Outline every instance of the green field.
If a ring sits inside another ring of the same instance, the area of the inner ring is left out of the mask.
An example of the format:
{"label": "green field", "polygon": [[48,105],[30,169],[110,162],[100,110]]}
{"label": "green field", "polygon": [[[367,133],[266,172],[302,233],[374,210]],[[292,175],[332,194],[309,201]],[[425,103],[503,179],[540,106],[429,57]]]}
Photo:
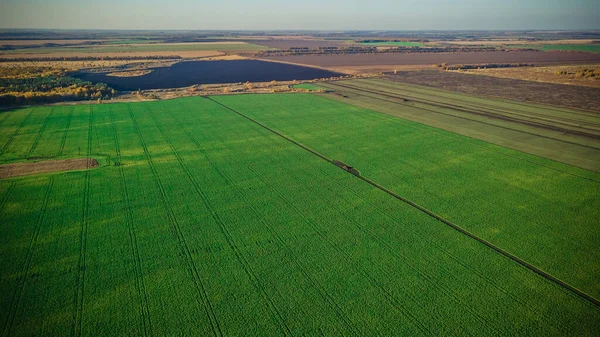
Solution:
{"label": "green field", "polygon": [[535,49],[546,51],[572,51],[587,52],[591,52],[595,53],[600,52],[600,44],[544,44],[540,45],[536,44],[530,45],[510,45],[506,47],[510,48]]}
{"label": "green field", "polygon": [[158,44],[143,44],[121,45],[106,45],[96,46],[74,47],[52,47],[17,49],[3,52],[8,53],[18,53],[22,54],[43,53],[114,53],[137,52],[151,52],[206,51],[214,50],[223,51],[244,51],[265,50],[269,47],[245,43],[192,43],[170,44],[156,43]]}
{"label": "green field", "polygon": [[[448,218],[597,297],[598,293],[598,250],[599,174],[588,172],[589,180],[573,174],[574,168],[530,156],[425,126],[309,94],[271,94],[187,98],[157,102],[35,107],[0,112],[0,162],[5,163],[29,158],[106,157],[109,164],[92,170],[46,174],[0,180],[0,222],[4,228],[0,250],[0,299],[3,336],[244,335],[266,336],[359,335],[472,335],[591,336],[597,334],[600,308],[308,151],[294,141],[356,167],[361,174]],[[285,134],[279,136],[229,109],[237,110]]]}
{"label": "green field", "polygon": [[358,43],[361,45],[368,46],[385,46],[404,47],[421,47],[426,46],[425,44],[417,42],[397,41],[389,41],[385,42],[362,42]]}
{"label": "green field", "polygon": [[305,83],[301,84],[298,84],[293,86],[294,88],[303,89],[311,91],[315,91],[324,90],[324,88],[318,85],[313,84],[309,83]]}

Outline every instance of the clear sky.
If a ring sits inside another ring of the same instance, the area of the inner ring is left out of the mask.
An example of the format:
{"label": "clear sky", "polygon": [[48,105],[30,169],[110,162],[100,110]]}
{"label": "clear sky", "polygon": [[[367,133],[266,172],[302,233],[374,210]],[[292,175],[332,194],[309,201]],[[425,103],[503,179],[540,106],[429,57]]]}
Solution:
{"label": "clear sky", "polygon": [[600,0],[345,0],[209,0],[12,0],[0,0],[0,28],[106,29],[244,30],[478,30],[567,29],[600,29]]}

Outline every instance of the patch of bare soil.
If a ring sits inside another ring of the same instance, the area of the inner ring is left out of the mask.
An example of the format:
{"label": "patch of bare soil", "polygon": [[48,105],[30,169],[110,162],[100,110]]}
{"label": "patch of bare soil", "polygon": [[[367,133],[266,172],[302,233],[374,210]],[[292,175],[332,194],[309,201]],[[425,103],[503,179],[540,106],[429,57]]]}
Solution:
{"label": "patch of bare soil", "polygon": [[78,159],[53,160],[34,162],[25,162],[6,164],[0,165],[0,179],[8,178],[12,177],[30,175],[44,173],[77,170],[81,170],[96,167],[99,165],[96,159],[90,158],[80,158]]}
{"label": "patch of bare soil", "polygon": [[107,74],[107,76],[122,77],[133,77],[146,75],[152,72],[152,70],[148,69],[144,70],[124,71],[118,72],[114,72]]}
{"label": "patch of bare soil", "polygon": [[483,75],[504,78],[543,82],[552,83],[574,85],[600,88],[600,76],[589,76],[585,76],[586,72],[594,72],[594,75],[600,74],[600,65],[597,64],[593,65],[579,65],[540,67],[525,67],[503,68],[465,70],[464,72],[471,74]]}
{"label": "patch of bare soil", "polygon": [[573,108],[593,112],[600,112],[600,96],[598,88],[520,80],[487,76],[482,75],[478,76],[463,73],[439,71],[421,71],[417,72],[399,72],[395,75],[385,76],[389,80],[406,83],[426,86],[477,95],[527,102],[544,104],[562,107]]}

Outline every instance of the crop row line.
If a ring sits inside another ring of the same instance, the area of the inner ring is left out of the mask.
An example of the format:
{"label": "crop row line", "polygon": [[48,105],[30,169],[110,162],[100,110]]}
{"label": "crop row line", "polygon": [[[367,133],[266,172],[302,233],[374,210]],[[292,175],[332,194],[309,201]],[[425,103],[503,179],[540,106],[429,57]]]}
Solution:
{"label": "crop row line", "polygon": [[[600,301],[582,291],[559,279],[540,269],[518,257],[506,251],[483,239],[427,209],[407,199],[363,176],[359,175],[355,175],[356,177],[388,194],[397,199],[413,207],[465,235],[475,240],[489,248],[506,257],[544,278],[569,291],[577,295],[595,305],[600,307]],[[209,98],[212,101],[234,112],[260,126],[281,137],[324,160],[336,166],[333,160],[328,158],[321,154],[297,142],[236,110]]]}
{"label": "crop row line", "polygon": [[219,336],[223,335],[205,288],[192,256],[190,249],[186,242],[178,222],[169,204],[168,197],[157,172],[150,154],[130,105],[127,105],[130,117],[132,120],[141,143],[145,155],[158,188],[161,194],[163,205],[175,234],[183,254],[186,258],[186,263],[197,292],[202,300],[202,304],[206,312],[214,335]]}
{"label": "crop row line", "polygon": [[[187,168],[183,163],[182,159],[170,140],[166,136],[163,131],[154,114],[150,110],[150,114],[161,133],[163,137],[169,144],[179,163],[194,187],[199,196],[202,198],[203,202],[218,226],[226,241],[234,253],[238,261],[242,266],[246,274],[252,283],[256,290],[258,290],[270,311],[282,329],[282,332],[286,335],[292,335],[290,330],[278,309],[262,285],[258,277],[247,260],[237,248],[232,236],[227,229],[225,224],[210,203],[208,196],[202,190]],[[212,161],[211,162],[212,167],[216,167]]]}
{"label": "crop row line", "polygon": [[[315,224],[312,220],[293,203],[289,201],[286,197],[277,191],[272,189],[287,205],[303,218],[303,219],[313,230],[320,237],[348,260],[353,262],[364,277],[370,282],[372,286],[379,290],[393,307],[402,315],[408,318],[415,326],[424,331],[431,332],[427,327],[419,322],[418,318],[411,313],[408,309],[403,306],[401,302],[386,289],[382,286],[363,268],[357,265],[352,257],[326,236]],[[317,156],[330,163],[334,163],[332,161],[319,153],[285,136],[255,120],[227,106],[208,97],[208,99],[230,110],[270,131]],[[263,182],[268,185],[266,182],[259,177]]]}
{"label": "crop row line", "polygon": [[22,267],[18,281],[19,285],[13,294],[9,307],[7,308],[8,312],[7,321],[5,322],[4,335],[10,337],[14,323],[26,283],[27,277],[28,276],[33,258],[35,247],[36,246],[43,222],[45,221],[47,208],[54,183],[54,177],[51,176],[45,192],[43,202],[39,212],[38,219],[37,217],[35,230],[31,238],[24,263]]}
{"label": "crop row line", "polygon": [[30,109],[28,114],[23,119],[20,124],[0,150],[0,156],[1,156],[19,133],[22,128],[26,125],[28,120],[32,114],[34,109]]}
{"label": "crop row line", "polygon": [[0,203],[0,214],[2,214],[2,212],[7,203],[8,200],[13,191],[16,184],[14,181],[13,181],[6,190],[1,202]]}
{"label": "crop row line", "polygon": [[55,106],[53,106],[50,111],[49,113],[44,120],[42,126],[38,132],[34,141],[30,149],[26,155],[27,159],[28,158],[32,155],[38,144],[46,128],[49,121],[53,115],[55,110]]}
{"label": "crop row line", "polygon": [[[240,188],[236,185],[228,174],[217,168],[218,165],[212,161],[206,152],[195,138],[190,133],[182,123],[171,114],[169,116],[176,122],[194,144],[198,150],[209,162],[215,170],[233,189],[238,197],[243,200],[250,209],[257,217],[259,223],[264,226],[271,235],[287,253],[290,258],[307,280],[316,288],[320,295],[333,309],[349,330],[355,335],[360,335],[357,329],[350,321],[347,315],[344,311],[328,292],[319,283],[315,281],[293,253],[290,248],[272,226],[271,226],[260,216],[260,212],[252,205],[240,190]],[[221,138],[217,135],[216,137],[226,150],[233,155],[231,149],[224,144]],[[260,176],[253,168],[248,165],[248,167],[256,176]],[[279,212],[278,208],[276,211]]]}
{"label": "crop row line", "polygon": [[59,150],[58,154],[59,156],[63,154],[64,148],[66,143],[67,137],[69,131],[72,118],[72,117],[74,113],[74,109],[72,106],[67,117],[67,122],[62,136]]}
{"label": "crop row line", "polygon": [[[84,305],[85,275],[86,266],[87,244],[88,218],[89,212],[90,186],[91,174],[89,169],[90,162],[88,159],[86,166],[84,189],[84,197],[82,209],[82,217],[80,231],[80,236],[79,255],[77,267],[77,276],[75,284],[74,307],[72,318],[72,322],[71,335],[76,337],[81,336],[83,327],[82,325]],[[91,156],[93,116],[93,111],[91,106],[89,106],[88,134],[87,149],[87,158]]]}
{"label": "crop row line", "polygon": [[128,226],[130,243],[135,263],[134,264],[135,281],[139,299],[140,299],[140,314],[145,336],[152,335],[152,325],[148,300],[148,296],[146,288],[142,266],[134,224],[134,218],[124,172],[117,130],[112,106],[109,111],[115,145],[116,157],[119,164],[119,172],[123,194],[123,198],[125,205],[125,212]]}

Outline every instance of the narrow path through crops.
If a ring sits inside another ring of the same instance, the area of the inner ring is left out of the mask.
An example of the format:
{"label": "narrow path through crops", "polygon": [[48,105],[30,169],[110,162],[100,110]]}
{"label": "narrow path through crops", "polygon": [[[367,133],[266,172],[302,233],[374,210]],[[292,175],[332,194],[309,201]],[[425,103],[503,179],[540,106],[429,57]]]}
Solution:
{"label": "narrow path through crops", "polygon": [[355,174],[337,164],[337,161],[329,158],[318,152],[290,138],[246,115],[209,97],[206,98],[271,132],[284,139],[330,163],[354,175],[358,178],[401,201],[411,206],[475,240],[492,249],[498,253],[510,259],[546,279],[581,297],[597,306],[600,306],[600,301],[597,299],[561,280],[551,275],[520,258],[500,248],[442,217],[427,209],[403,197],[363,176]]}

